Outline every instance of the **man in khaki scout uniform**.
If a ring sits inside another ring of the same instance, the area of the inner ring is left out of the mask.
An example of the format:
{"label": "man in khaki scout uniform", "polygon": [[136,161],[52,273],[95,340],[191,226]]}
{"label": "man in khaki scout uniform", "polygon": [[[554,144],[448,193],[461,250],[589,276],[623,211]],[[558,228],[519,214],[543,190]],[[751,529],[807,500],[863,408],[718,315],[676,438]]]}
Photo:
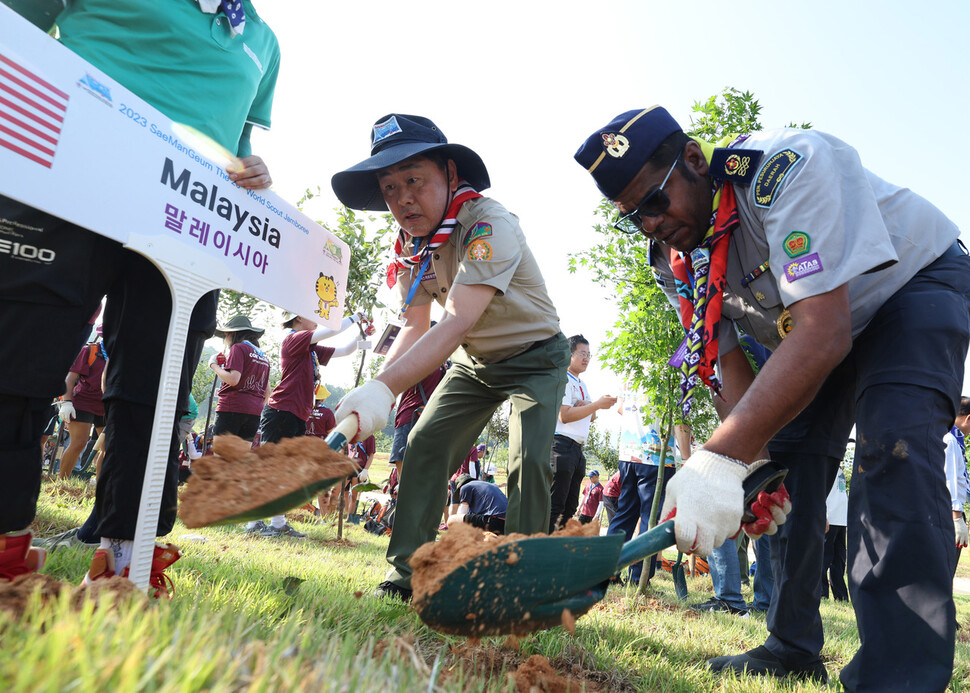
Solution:
{"label": "man in khaki scout uniform", "polygon": [[[478,193],[490,185],[486,167],[475,151],[449,142],[433,122],[423,117],[392,114],[373,125],[371,158],[333,176],[332,187],[342,203],[353,209],[390,211],[401,226],[387,280],[400,296],[405,324],[390,351],[382,373],[347,395],[335,411],[338,422],[354,413],[358,419],[358,439],[363,439],[385,426],[396,396],[428,375],[450,356],[454,364],[429,400],[423,414],[409,436],[399,491],[398,511],[387,555],[392,568],[376,593],[406,600],[411,598],[409,557],[420,545],[433,540],[446,495],[448,478],[499,406],[511,399],[506,532],[538,533],[547,530],[550,510],[550,450],[559,406],[564,394],[569,351],[538,267],[515,216],[498,203]],[[445,307],[444,317],[430,329],[432,300]]]}

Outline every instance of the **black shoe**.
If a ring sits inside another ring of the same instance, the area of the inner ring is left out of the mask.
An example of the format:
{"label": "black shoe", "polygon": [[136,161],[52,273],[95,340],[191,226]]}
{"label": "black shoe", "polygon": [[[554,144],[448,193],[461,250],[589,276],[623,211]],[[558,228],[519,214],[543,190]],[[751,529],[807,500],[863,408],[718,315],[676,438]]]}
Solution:
{"label": "black shoe", "polygon": [[747,615],[747,609],[737,608],[722,600],[717,598],[713,598],[707,601],[698,604],[688,605],[691,610],[702,612],[715,612],[728,613],[736,615]]}
{"label": "black shoe", "polygon": [[410,603],[412,598],[412,590],[404,588],[389,581],[383,581],[374,593],[374,597],[385,597],[399,600],[405,603]]}
{"label": "black shoe", "polygon": [[798,680],[811,681],[821,684],[826,684],[828,680],[827,672],[823,663],[819,660],[812,664],[792,667],[787,667],[763,645],[740,655],[718,657],[708,660],[708,664],[711,671],[717,673],[738,675],[745,672],[751,675],[766,675],[778,678],[791,677]]}

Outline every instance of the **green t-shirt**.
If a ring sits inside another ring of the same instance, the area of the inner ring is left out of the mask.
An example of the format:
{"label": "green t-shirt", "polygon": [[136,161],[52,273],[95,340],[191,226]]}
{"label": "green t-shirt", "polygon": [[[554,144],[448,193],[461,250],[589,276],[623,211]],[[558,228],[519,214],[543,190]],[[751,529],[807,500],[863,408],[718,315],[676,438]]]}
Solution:
{"label": "green t-shirt", "polygon": [[197,0],[68,0],[67,8],[56,18],[61,42],[176,122],[195,127],[241,157],[250,154],[248,140],[239,145],[246,123],[268,128],[280,57],[277,40],[271,29],[259,17],[249,1],[244,0],[246,23],[243,35],[232,37],[228,20],[222,13],[208,14],[201,12]]}

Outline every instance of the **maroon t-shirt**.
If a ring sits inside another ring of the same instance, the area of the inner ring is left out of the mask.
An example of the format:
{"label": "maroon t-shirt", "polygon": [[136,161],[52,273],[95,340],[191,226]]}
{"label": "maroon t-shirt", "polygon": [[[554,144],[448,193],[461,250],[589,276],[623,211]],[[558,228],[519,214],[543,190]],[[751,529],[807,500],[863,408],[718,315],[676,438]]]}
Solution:
{"label": "maroon t-shirt", "polygon": [[[70,369],[70,372],[77,373],[79,377],[72,393],[72,399],[75,410],[88,412],[100,416],[104,416],[103,395],[101,385],[103,372],[106,364],[103,349],[99,344],[86,344],[81,350]],[[94,360],[91,362],[92,346],[94,350]]]}
{"label": "maroon t-shirt", "polygon": [[227,371],[238,371],[242,375],[236,387],[223,382],[218,391],[218,399],[217,412],[259,415],[264,405],[266,389],[268,385],[270,366],[268,359],[252,345],[245,342],[241,342],[231,346],[227,360],[223,366]]}
{"label": "maroon t-shirt", "polygon": [[[411,422],[416,409],[425,405],[426,401],[422,399],[420,389],[416,384],[403,393],[395,418],[395,428]],[[424,391],[425,397],[429,398],[442,379],[446,371],[445,367],[441,366],[426,377],[420,384]]]}
{"label": "maroon t-shirt", "polygon": [[620,473],[616,472],[609,480],[603,493],[604,496],[615,498],[619,497],[621,488]]}
{"label": "maroon t-shirt", "polygon": [[603,487],[598,481],[588,492],[580,510],[580,514],[591,517],[595,515],[597,509],[603,497]]}
{"label": "maroon t-shirt", "polygon": [[455,482],[459,476],[463,474],[468,474],[475,479],[479,479],[476,468],[472,464],[479,461],[479,455],[477,450],[477,446],[473,446],[459,468],[453,475],[450,480]]}
{"label": "maroon t-shirt", "polygon": [[326,437],[336,425],[335,417],[333,411],[319,402],[313,408],[307,422],[306,435],[321,437]]}
{"label": "maroon t-shirt", "polygon": [[368,458],[376,453],[376,441],[373,435],[363,441],[349,446],[349,455],[362,469],[366,464]]}
{"label": "maroon t-shirt", "polygon": [[308,331],[292,332],[285,337],[281,345],[281,380],[273,391],[268,403],[274,409],[291,413],[305,422],[309,417],[313,403],[314,373],[316,365],[326,366],[334,353],[334,348],[311,344],[313,332]]}

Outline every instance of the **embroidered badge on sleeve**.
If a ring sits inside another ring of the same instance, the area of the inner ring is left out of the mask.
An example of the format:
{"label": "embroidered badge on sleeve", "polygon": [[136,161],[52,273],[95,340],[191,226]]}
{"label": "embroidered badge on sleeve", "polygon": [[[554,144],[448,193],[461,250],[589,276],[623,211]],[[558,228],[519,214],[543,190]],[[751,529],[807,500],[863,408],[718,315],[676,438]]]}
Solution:
{"label": "embroidered badge on sleeve", "polygon": [[801,231],[793,231],[783,240],[783,247],[786,254],[792,258],[798,257],[810,251],[810,237],[805,233]]}
{"label": "embroidered badge on sleeve", "polygon": [[774,203],[778,188],[786,176],[804,156],[793,149],[785,149],[771,156],[758,173],[754,193],[755,204],[760,207],[768,208]]}
{"label": "embroidered badge on sleeve", "polygon": [[492,257],[492,249],[490,244],[484,240],[480,239],[471,243],[468,249],[468,259],[475,261],[489,261]]}
{"label": "embroidered badge on sleeve", "polygon": [[467,248],[475,241],[479,239],[492,236],[492,228],[490,224],[486,223],[476,223],[469,231],[464,239],[463,246]]}
{"label": "embroidered badge on sleeve", "polygon": [[784,275],[789,283],[793,282],[824,270],[818,253],[813,253],[805,257],[793,261],[784,265]]}

